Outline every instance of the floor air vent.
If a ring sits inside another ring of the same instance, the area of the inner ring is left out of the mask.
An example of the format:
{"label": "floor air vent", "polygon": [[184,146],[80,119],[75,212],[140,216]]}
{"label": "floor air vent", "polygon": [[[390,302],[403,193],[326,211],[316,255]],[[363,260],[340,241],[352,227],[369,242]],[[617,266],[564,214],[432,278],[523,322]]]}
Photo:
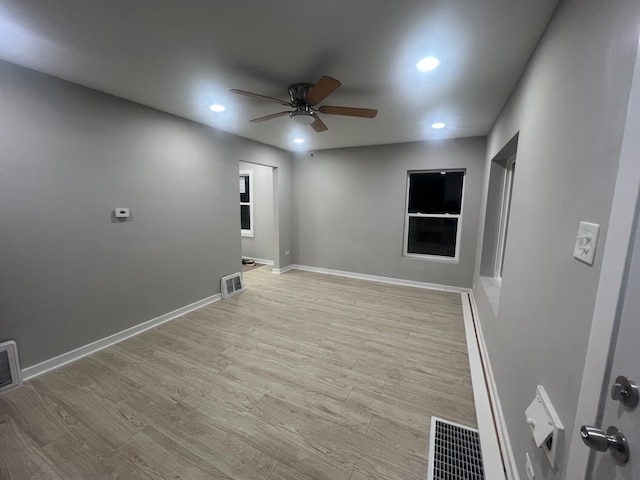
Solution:
{"label": "floor air vent", "polygon": [[19,365],[17,351],[17,347],[14,341],[8,341],[0,344],[0,395],[10,391],[21,386],[21,382]]}
{"label": "floor air vent", "polygon": [[432,416],[429,457],[428,480],[485,480],[479,437],[477,430]]}
{"label": "floor air vent", "polygon": [[241,273],[239,272],[221,278],[221,292],[222,298],[227,298],[242,292],[244,291],[244,287]]}

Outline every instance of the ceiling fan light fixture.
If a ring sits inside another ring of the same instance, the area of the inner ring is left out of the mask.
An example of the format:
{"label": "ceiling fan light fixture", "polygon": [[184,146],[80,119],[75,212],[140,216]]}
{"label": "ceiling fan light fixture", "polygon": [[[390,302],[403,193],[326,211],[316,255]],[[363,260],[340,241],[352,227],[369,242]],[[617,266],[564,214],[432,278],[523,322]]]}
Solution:
{"label": "ceiling fan light fixture", "polygon": [[211,105],[210,105],[209,109],[214,112],[223,112],[225,111],[225,107],[223,105],[217,104],[213,104]]}
{"label": "ceiling fan light fixture", "polygon": [[434,123],[430,126],[434,129],[441,129],[445,127],[446,125],[442,122],[437,122],[435,123]]}
{"label": "ceiling fan light fixture", "polygon": [[296,111],[288,113],[296,124],[308,126],[312,124],[316,119],[314,115],[309,112],[305,112]]}
{"label": "ceiling fan light fixture", "polygon": [[304,139],[302,138],[296,138],[292,141],[297,144],[301,144],[304,143]]}
{"label": "ceiling fan light fixture", "polygon": [[428,72],[438,67],[440,62],[437,58],[433,57],[425,57],[418,62],[416,66],[419,71],[424,72]]}

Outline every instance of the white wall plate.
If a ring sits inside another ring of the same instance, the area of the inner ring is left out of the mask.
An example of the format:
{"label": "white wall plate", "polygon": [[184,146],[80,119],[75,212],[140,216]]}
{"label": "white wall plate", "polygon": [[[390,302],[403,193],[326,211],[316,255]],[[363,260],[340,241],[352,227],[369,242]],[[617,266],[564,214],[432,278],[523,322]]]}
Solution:
{"label": "white wall plate", "polygon": [[599,231],[599,226],[600,225],[586,222],[580,222],[578,233],[575,244],[573,256],[577,259],[589,265],[593,264],[594,255],[597,243]]}

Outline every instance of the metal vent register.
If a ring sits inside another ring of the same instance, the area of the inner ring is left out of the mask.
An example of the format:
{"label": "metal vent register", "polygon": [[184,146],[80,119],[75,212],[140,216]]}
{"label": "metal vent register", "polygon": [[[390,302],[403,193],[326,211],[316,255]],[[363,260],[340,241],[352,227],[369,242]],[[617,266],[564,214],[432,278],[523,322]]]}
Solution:
{"label": "metal vent register", "polygon": [[479,436],[477,430],[432,416],[429,457],[428,480],[485,480]]}
{"label": "metal vent register", "polygon": [[13,383],[13,378],[11,373],[9,361],[9,355],[7,351],[0,351],[0,389],[9,385]]}
{"label": "metal vent register", "polygon": [[0,395],[8,392],[21,386],[20,370],[17,351],[17,346],[14,341],[0,342]]}
{"label": "metal vent register", "polygon": [[235,273],[221,278],[221,294],[222,298],[227,298],[242,292],[244,289],[241,272]]}

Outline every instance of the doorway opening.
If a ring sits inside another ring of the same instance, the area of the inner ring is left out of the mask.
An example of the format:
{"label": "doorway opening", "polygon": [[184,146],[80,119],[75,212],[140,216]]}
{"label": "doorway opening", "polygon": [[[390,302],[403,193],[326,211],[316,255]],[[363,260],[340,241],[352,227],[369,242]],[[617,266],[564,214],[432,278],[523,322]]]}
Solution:
{"label": "doorway opening", "polygon": [[277,196],[276,167],[240,161],[239,166],[241,245],[241,253],[243,261],[243,270],[253,268],[257,265],[274,266],[278,249],[278,237],[276,233],[277,219],[276,203]]}

